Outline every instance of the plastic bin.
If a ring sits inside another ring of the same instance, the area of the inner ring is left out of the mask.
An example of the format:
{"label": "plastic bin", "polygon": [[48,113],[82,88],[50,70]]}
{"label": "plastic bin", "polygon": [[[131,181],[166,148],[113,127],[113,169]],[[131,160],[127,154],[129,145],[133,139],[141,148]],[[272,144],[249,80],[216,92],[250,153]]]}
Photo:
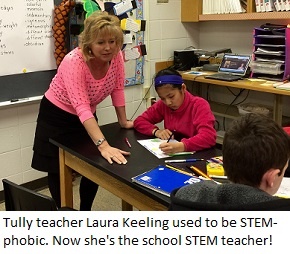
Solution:
{"label": "plastic bin", "polygon": [[253,103],[246,103],[237,106],[239,114],[242,115],[244,115],[248,113],[255,113],[267,116],[269,116],[272,110],[267,106]]}
{"label": "plastic bin", "polygon": [[281,63],[275,63],[263,62],[253,61],[255,62],[251,62],[250,66],[253,73],[262,73],[267,74],[278,75],[284,72],[284,70],[281,70]]}

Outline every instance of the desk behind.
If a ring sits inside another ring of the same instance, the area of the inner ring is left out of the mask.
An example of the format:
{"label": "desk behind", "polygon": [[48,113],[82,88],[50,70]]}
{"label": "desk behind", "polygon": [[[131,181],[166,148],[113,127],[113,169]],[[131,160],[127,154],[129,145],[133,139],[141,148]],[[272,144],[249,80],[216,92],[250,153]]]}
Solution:
{"label": "desk behind", "polygon": [[[201,95],[202,84],[207,84],[227,87],[234,88],[250,90],[259,92],[268,93],[272,94],[274,96],[273,105],[273,118],[278,124],[282,125],[283,100],[283,96],[290,96],[290,91],[275,88],[270,85],[265,85],[263,80],[259,81],[252,81],[249,79],[245,79],[231,82],[204,78],[204,75],[197,76],[192,74],[182,73],[183,80],[185,80],[201,83],[199,95]],[[225,109],[228,111],[230,105],[225,105]],[[233,116],[237,117],[238,115]],[[228,117],[231,118],[233,117]]]}
{"label": "desk behind", "polygon": [[[226,81],[210,79],[207,79],[204,77],[205,75],[200,75],[198,76],[184,72],[182,73],[181,73],[184,80],[195,81],[197,82],[211,84],[221,86],[231,87],[235,88],[251,90],[255,91],[268,93],[275,94],[290,96],[290,91],[286,90],[278,89],[275,88],[271,85],[265,85],[265,81],[263,80],[259,80],[255,79],[254,81],[251,81],[251,79],[243,79],[236,81]],[[214,72],[210,73],[208,71],[206,75],[214,73]]]}
{"label": "desk behind", "polygon": [[[129,130],[120,128],[118,122],[106,125],[100,127],[109,144],[123,150],[130,151],[131,155],[127,157],[128,162],[126,165],[110,164],[101,156],[97,148],[91,140],[88,135],[80,136],[75,133],[70,135],[63,136],[50,141],[59,147],[61,156],[60,161],[62,165],[60,170],[66,175],[61,176],[62,180],[62,205],[72,206],[71,176],[68,175],[72,168],[73,169],[89,178],[97,183],[101,186],[140,210],[149,209],[149,206],[144,207],[146,200],[141,200],[147,197],[157,203],[161,205],[163,209],[168,206],[170,201],[168,197],[131,182],[132,177],[149,170],[159,165],[164,165],[164,159],[159,159],[138,143],[137,140],[150,138],[139,133],[132,129]],[[214,148],[199,152],[192,155],[182,156],[178,156],[178,159],[193,158],[202,158],[206,159],[215,156],[221,155],[221,151]],[[124,139],[127,137],[132,147],[130,149]],[[107,176],[113,183],[102,181]],[[115,180],[120,184],[120,188],[115,189]],[[151,210],[158,210],[159,208],[155,206]],[[89,168],[89,171],[82,170],[81,168]]]}

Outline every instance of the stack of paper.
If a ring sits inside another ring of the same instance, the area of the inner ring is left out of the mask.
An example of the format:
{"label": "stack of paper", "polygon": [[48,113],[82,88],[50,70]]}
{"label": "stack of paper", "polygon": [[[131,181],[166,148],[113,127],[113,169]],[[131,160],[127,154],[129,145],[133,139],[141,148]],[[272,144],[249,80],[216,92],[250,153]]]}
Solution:
{"label": "stack of paper", "polygon": [[[217,14],[236,13],[241,13],[246,11],[242,6],[240,0],[203,0],[203,14]],[[247,1],[242,1],[244,7],[247,3]]]}
{"label": "stack of paper", "polygon": [[286,90],[290,90],[290,82],[277,82],[273,84],[273,87],[279,89]]}

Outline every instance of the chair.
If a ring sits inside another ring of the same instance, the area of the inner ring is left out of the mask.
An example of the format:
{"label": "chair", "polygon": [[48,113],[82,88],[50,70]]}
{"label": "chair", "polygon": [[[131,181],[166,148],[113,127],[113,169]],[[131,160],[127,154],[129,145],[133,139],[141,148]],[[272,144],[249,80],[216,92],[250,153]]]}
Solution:
{"label": "chair", "polygon": [[63,210],[70,211],[75,209],[67,208],[57,208],[55,201],[50,197],[39,193],[19,185],[12,182],[6,179],[2,179],[4,191],[5,205],[6,211],[52,211]]}

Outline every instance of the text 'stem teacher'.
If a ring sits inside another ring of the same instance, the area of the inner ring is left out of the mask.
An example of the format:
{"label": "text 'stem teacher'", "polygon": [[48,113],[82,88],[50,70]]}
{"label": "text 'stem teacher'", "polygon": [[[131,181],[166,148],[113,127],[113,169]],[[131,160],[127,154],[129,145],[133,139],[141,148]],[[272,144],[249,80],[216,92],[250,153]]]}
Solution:
{"label": "text 'stem teacher'", "polygon": [[[123,33],[119,25],[119,19],[106,13],[94,12],[91,16],[86,19],[84,25],[84,29],[79,38],[79,46],[67,54],[58,68],[57,73],[53,79],[41,102],[37,123],[33,151],[32,167],[41,171],[48,172],[48,183],[51,194],[59,207],[60,205],[59,161],[58,148],[49,142],[49,139],[61,135],[72,133],[72,137],[86,131],[97,147],[101,154],[109,163],[114,163],[123,164],[127,163],[125,156],[131,153],[110,146],[100,129],[97,121],[96,110],[97,105],[110,95],[117,114],[118,121],[121,127],[126,128],[133,128],[133,123],[127,120],[125,108],[124,83],[125,77],[124,66],[124,62],[121,51],[123,43]],[[95,196],[98,189],[97,185],[86,178],[82,177],[80,185],[80,210],[90,210]]]}

